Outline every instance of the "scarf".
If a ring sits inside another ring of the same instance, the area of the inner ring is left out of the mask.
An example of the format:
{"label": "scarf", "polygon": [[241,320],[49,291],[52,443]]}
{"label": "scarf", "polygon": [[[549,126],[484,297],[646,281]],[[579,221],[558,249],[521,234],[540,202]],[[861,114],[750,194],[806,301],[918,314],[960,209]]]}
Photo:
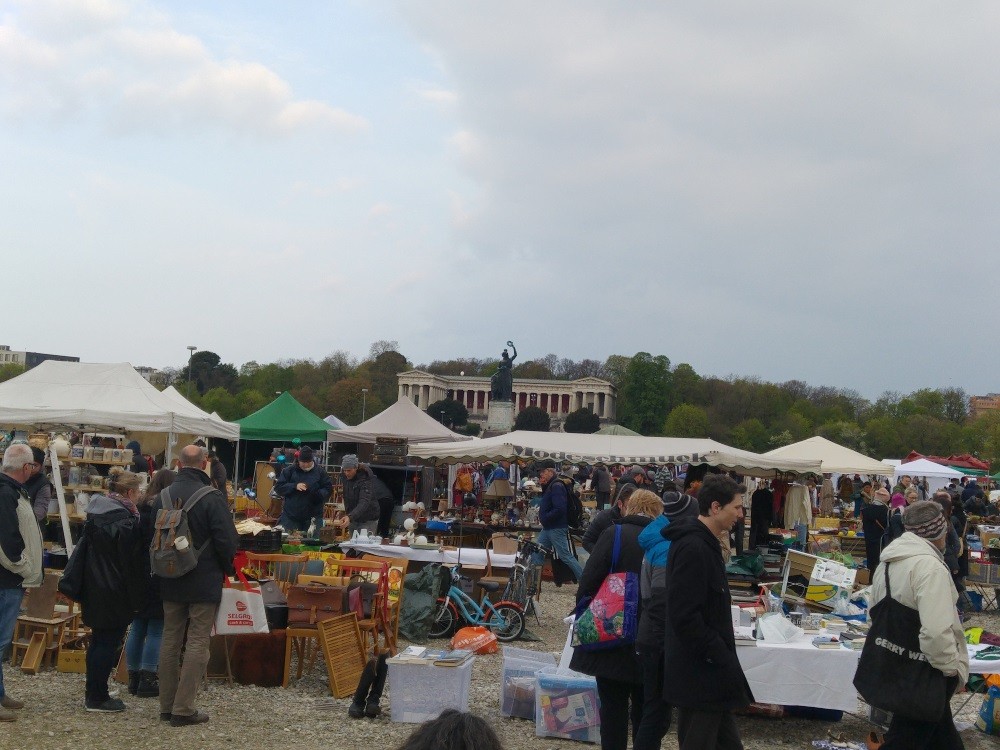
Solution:
{"label": "scarf", "polygon": [[131,512],[135,517],[139,518],[139,512],[134,502],[128,498],[112,491],[107,494],[109,498],[118,502]]}

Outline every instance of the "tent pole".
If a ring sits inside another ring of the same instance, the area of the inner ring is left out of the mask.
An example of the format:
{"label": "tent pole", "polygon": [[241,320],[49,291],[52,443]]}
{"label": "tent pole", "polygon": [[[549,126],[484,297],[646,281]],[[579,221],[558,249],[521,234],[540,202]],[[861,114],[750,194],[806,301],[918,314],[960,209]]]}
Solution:
{"label": "tent pole", "polygon": [[64,544],[68,557],[72,552],[74,547],[72,539],[68,516],[68,511],[62,482],[58,456],[54,444],[50,442],[49,447],[52,472],[52,479],[55,487],[64,539]]}

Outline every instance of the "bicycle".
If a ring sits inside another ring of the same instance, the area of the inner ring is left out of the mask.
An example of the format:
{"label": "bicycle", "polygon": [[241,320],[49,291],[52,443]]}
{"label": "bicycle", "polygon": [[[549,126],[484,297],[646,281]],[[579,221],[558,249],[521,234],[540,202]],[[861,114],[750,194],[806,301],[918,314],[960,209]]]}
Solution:
{"label": "bicycle", "polygon": [[481,625],[489,628],[501,642],[510,642],[520,637],[525,630],[525,620],[523,607],[515,602],[503,601],[493,604],[488,597],[489,593],[499,590],[499,584],[495,582],[478,583],[483,590],[482,600],[477,603],[457,585],[462,580],[472,580],[460,574],[457,564],[450,571],[450,585],[445,595],[438,598],[435,616],[429,632],[431,637],[442,637],[450,634],[461,619],[470,625]]}
{"label": "bicycle", "polygon": [[526,614],[534,613],[537,621],[538,615],[533,601],[538,589],[541,567],[532,559],[535,553],[545,554],[547,551],[536,543],[525,539],[520,534],[516,537],[505,533],[508,538],[516,539],[518,546],[514,564],[511,569],[508,581],[501,596],[504,601],[510,601],[520,605]]}

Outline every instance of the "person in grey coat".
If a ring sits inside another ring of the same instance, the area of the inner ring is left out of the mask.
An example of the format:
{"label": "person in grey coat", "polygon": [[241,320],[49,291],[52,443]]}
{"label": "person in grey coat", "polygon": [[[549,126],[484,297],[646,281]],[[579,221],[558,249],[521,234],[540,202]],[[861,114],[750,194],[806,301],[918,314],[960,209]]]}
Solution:
{"label": "person in grey coat", "polygon": [[347,526],[350,534],[365,528],[369,534],[375,532],[380,514],[380,508],[375,488],[374,476],[370,468],[360,464],[356,455],[348,454],[341,460],[343,495],[346,514],[335,522],[342,527]]}

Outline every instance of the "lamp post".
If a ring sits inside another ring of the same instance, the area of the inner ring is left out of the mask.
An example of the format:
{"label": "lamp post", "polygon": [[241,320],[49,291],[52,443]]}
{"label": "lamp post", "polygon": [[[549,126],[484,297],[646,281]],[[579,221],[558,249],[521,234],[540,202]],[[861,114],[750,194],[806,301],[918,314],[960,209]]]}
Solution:
{"label": "lamp post", "polygon": [[190,400],[191,392],[191,379],[192,361],[193,353],[197,350],[197,346],[189,346],[185,347],[188,349],[189,353],[188,379],[187,386],[187,396]]}
{"label": "lamp post", "polygon": [[365,420],[366,406],[366,395],[369,389],[365,388],[362,388],[363,405],[362,406],[362,422],[366,421]]}
{"label": "lamp post", "polygon": [[441,422],[444,426],[445,422],[445,411],[442,410],[441,413]]}

